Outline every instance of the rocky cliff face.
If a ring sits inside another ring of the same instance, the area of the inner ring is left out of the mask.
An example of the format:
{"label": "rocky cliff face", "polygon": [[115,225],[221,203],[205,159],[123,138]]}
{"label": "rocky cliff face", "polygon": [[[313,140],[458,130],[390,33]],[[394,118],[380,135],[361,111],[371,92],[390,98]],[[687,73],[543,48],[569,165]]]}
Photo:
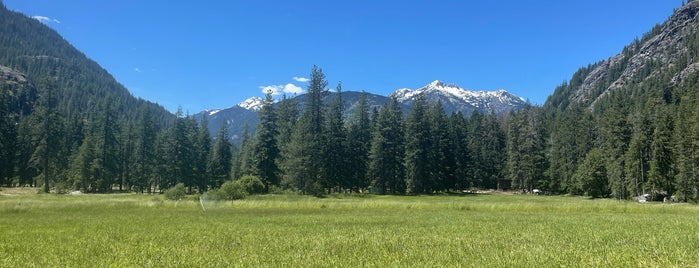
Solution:
{"label": "rocky cliff face", "polygon": [[[565,97],[572,103],[576,103],[592,107],[599,99],[616,90],[637,86],[653,78],[670,75],[672,79],[673,86],[678,86],[690,75],[699,69],[699,53],[692,45],[698,38],[699,21],[697,17],[699,13],[699,1],[693,1],[676,10],[674,14],[664,23],[655,27],[640,40],[636,40],[624,49],[622,53],[608,59],[582,69],[576,74],[580,81],[576,81],[576,76],[566,88],[560,88],[556,90],[568,92],[561,98],[550,98],[548,102],[558,107]],[[555,92],[554,96],[560,92]]]}

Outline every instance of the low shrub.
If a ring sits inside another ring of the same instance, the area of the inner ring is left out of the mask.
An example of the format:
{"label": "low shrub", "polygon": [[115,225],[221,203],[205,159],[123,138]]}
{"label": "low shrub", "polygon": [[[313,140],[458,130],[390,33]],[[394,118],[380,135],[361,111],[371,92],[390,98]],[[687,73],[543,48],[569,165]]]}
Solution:
{"label": "low shrub", "polygon": [[239,181],[228,181],[223,184],[220,188],[213,193],[213,198],[221,200],[233,200],[244,199],[248,194],[243,185]]}
{"label": "low shrub", "polygon": [[186,195],[186,191],[185,187],[183,183],[178,183],[173,187],[166,190],[164,194],[166,199],[173,200],[179,200],[183,199]]}
{"label": "low shrub", "polygon": [[250,194],[262,194],[266,193],[266,188],[264,184],[260,178],[256,176],[249,175],[245,175],[235,182],[239,182],[243,187],[246,192]]}

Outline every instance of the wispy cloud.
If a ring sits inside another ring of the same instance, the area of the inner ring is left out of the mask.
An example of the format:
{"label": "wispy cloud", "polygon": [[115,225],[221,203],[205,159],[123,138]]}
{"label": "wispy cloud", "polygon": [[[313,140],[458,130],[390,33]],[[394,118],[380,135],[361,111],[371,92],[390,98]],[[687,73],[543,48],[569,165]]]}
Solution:
{"label": "wispy cloud", "polygon": [[41,22],[46,24],[51,23],[55,23],[60,24],[61,22],[57,19],[44,16],[36,15],[31,17]]}
{"label": "wispy cloud", "polygon": [[135,72],[141,73],[142,71],[141,72],[140,68],[136,67],[133,69]]}
{"label": "wispy cloud", "polygon": [[293,94],[298,94],[296,95],[303,93],[303,89],[302,88],[291,83],[284,85],[277,85],[261,86],[259,87],[264,94],[270,93],[273,95],[281,95],[282,93]]}
{"label": "wispy cloud", "polygon": [[293,77],[293,81],[294,79],[295,81],[304,83],[310,81],[310,79],[309,78],[299,77]]}

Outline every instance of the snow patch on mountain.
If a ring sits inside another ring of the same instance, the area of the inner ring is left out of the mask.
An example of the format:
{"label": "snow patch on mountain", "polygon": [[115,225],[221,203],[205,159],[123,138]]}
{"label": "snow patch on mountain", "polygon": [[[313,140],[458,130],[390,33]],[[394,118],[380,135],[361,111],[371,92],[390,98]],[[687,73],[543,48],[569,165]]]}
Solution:
{"label": "snow patch on mountain", "polygon": [[390,95],[396,97],[399,102],[405,102],[410,101],[420,94],[441,96],[449,102],[455,104],[459,102],[467,103],[476,108],[489,107],[494,101],[500,104],[513,105],[519,105],[525,102],[523,98],[515,96],[502,89],[494,91],[471,91],[452,84],[445,84],[437,79],[429,84],[416,90],[412,90],[407,88],[400,88]]}
{"label": "snow patch on mountain", "polygon": [[239,106],[245,109],[253,111],[258,111],[262,108],[264,101],[262,98],[258,97],[252,97],[238,104],[238,106]]}

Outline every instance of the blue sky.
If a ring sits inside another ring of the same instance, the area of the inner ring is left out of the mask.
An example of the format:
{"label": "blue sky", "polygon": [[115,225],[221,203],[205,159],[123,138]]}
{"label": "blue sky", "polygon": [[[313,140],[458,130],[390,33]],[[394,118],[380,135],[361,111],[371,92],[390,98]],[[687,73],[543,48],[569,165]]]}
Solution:
{"label": "blue sky", "polygon": [[374,1],[365,0],[343,1],[265,1],[219,0],[205,1],[123,0],[119,1],[69,0],[3,0],[8,8],[42,20],[88,56],[99,63],[136,96],[159,103],[174,112],[179,106],[191,114],[207,109],[230,107],[252,96],[262,96],[263,87],[272,87],[281,92],[305,91],[307,84],[302,78],[307,78],[313,65],[322,67],[332,89],[341,80],[344,90],[365,91],[385,95],[399,88],[418,88],[436,80],[475,90],[505,89],[536,104],[542,104],[555,88],[581,67],[615,55],[626,45],[669,17],[682,0],[509,1]]}

